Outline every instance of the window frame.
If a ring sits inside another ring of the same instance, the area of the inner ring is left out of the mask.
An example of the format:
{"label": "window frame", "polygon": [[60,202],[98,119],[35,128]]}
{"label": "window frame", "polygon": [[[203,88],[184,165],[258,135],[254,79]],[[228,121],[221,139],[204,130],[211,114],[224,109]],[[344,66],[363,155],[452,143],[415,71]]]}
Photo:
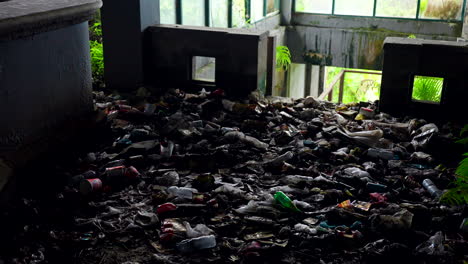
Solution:
{"label": "window frame", "polygon": [[[275,4],[275,8],[278,8],[273,12],[267,14],[268,4],[268,0],[262,0],[264,5],[263,6],[263,16],[259,20],[252,22],[248,22],[251,24],[260,22],[269,17],[280,13],[280,0],[274,0]],[[182,8],[183,2],[188,0],[175,0],[175,12],[176,16],[175,23],[182,25],[183,23],[183,19]],[[204,19],[205,21],[204,26],[211,27],[210,17],[211,5],[211,0],[204,0]],[[227,21],[228,28],[233,28],[233,0],[226,0],[228,7],[228,13],[226,17]],[[251,4],[252,1],[260,1],[258,0],[245,0],[245,17],[246,21],[250,20],[252,15]]]}
{"label": "window frame", "polygon": [[463,0],[462,4],[461,17],[456,19],[445,19],[423,18],[420,17],[420,8],[421,0],[417,0],[416,14],[414,18],[402,17],[380,16],[376,16],[377,6],[377,2],[380,0],[373,0],[373,11],[372,15],[366,16],[349,15],[335,14],[335,4],[336,0],[332,0],[332,9],[331,13],[324,13],[306,12],[296,11],[296,1],[298,0],[293,0],[293,13],[317,15],[330,15],[340,17],[355,17],[378,18],[393,19],[408,20],[425,21],[450,22],[463,22],[465,17],[466,5],[467,0]]}

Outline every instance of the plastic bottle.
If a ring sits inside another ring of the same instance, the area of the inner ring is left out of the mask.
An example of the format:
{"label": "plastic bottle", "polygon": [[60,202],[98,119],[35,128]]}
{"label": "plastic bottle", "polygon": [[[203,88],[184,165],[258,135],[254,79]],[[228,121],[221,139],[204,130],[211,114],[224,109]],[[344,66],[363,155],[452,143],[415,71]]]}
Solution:
{"label": "plastic bottle", "polygon": [[352,167],[344,169],[344,173],[351,176],[361,178],[370,177],[370,174],[367,172],[355,167]]}
{"label": "plastic bottle", "polygon": [[196,238],[188,239],[182,241],[176,244],[176,248],[181,252],[184,253],[188,253],[193,252],[199,250],[213,248],[216,246],[216,240],[214,235],[210,235],[208,236],[204,236]]}
{"label": "plastic bottle", "polygon": [[198,192],[197,191],[196,189],[183,187],[172,186],[167,189],[168,193],[172,194],[174,196],[186,199],[193,199],[193,194]]}
{"label": "plastic bottle", "polygon": [[389,150],[374,148],[369,148],[367,154],[369,157],[383,159],[387,160],[391,160],[395,159],[394,156],[393,152]]}
{"label": "plastic bottle", "polygon": [[296,207],[292,201],[286,194],[281,191],[279,191],[275,193],[274,197],[276,201],[284,207],[296,212],[300,212],[300,210]]}
{"label": "plastic bottle", "polygon": [[437,198],[441,196],[442,195],[442,191],[438,189],[434,183],[429,179],[425,179],[422,184],[423,184],[424,188],[435,198]]}
{"label": "plastic bottle", "polygon": [[294,153],[291,151],[289,151],[285,153],[284,154],[277,157],[269,161],[268,163],[274,165],[280,165],[289,160],[293,158],[294,157]]}
{"label": "plastic bottle", "polygon": [[160,147],[160,152],[162,157],[164,158],[168,158],[172,156],[174,149],[174,143],[171,141],[167,141],[169,142],[161,142]]}
{"label": "plastic bottle", "polygon": [[298,223],[298,224],[295,225],[294,228],[296,231],[310,234],[314,235],[317,234],[317,230],[315,228],[311,228],[308,226],[307,225]]}
{"label": "plastic bottle", "polygon": [[225,133],[224,137],[225,136],[227,138],[236,139],[243,142],[244,143],[250,145],[259,149],[267,149],[269,145],[253,137],[249,136],[247,136],[243,133],[239,131],[232,131]]}

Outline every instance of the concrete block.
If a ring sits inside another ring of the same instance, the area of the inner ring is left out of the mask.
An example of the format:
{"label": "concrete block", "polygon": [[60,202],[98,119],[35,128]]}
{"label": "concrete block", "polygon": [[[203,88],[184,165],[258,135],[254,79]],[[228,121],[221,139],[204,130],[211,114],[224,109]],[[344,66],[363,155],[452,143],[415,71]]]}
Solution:
{"label": "concrete block", "polygon": [[156,25],[149,28],[148,32],[150,36],[150,45],[148,61],[148,83],[163,88],[184,88],[189,89],[199,86],[192,78],[192,57],[197,56],[212,57],[216,58],[215,83],[217,87],[222,88],[231,96],[244,96],[253,90],[258,89],[264,92],[266,88],[267,68],[268,32],[256,32],[239,29],[228,29],[170,25]]}
{"label": "concrete block", "polygon": [[[386,38],[384,46],[384,61],[380,100],[380,110],[395,115],[411,115],[432,120],[461,120],[466,119],[466,111],[462,111],[468,94],[468,82],[465,75],[468,64],[468,43],[464,42],[426,40],[402,38]],[[412,88],[415,75],[444,78],[444,86],[440,103],[420,102],[412,100]]]}

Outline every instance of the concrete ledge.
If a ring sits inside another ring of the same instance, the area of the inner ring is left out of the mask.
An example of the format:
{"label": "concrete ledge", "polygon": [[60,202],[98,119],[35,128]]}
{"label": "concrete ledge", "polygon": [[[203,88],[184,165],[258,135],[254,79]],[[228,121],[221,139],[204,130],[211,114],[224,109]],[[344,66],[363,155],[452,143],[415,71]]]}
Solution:
{"label": "concrete ledge", "polygon": [[393,33],[403,33],[421,35],[438,35],[441,37],[450,37],[455,38],[460,36],[463,23],[460,21],[453,22],[437,21],[430,21],[406,19],[353,16],[339,16],[315,14],[303,13],[294,13],[292,19],[292,24],[294,25],[309,26],[323,28],[336,28],[369,31]]}
{"label": "concrete ledge", "polygon": [[467,52],[468,42],[461,42],[449,41],[437,40],[415,39],[395,37],[389,37],[385,39],[384,44],[384,48],[388,48],[394,46],[440,46],[454,48],[458,47],[462,48],[461,51]]}
{"label": "concrete ledge", "polygon": [[102,7],[102,2],[99,0],[12,0],[4,2],[0,2],[0,40],[10,40],[25,37],[39,33],[53,30],[67,26],[80,23],[90,19],[98,8]]}

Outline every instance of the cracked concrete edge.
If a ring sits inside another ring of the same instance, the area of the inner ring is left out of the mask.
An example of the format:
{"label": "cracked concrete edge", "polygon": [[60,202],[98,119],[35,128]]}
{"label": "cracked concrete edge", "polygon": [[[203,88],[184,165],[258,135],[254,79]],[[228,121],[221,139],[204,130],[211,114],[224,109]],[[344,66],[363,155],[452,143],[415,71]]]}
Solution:
{"label": "cracked concrete edge", "polygon": [[67,26],[80,23],[91,19],[95,13],[102,5],[102,1],[94,1],[96,2],[66,8],[56,9],[44,12],[35,13],[3,20],[0,20],[0,41],[7,40],[11,40],[31,36],[36,34],[61,28]]}

